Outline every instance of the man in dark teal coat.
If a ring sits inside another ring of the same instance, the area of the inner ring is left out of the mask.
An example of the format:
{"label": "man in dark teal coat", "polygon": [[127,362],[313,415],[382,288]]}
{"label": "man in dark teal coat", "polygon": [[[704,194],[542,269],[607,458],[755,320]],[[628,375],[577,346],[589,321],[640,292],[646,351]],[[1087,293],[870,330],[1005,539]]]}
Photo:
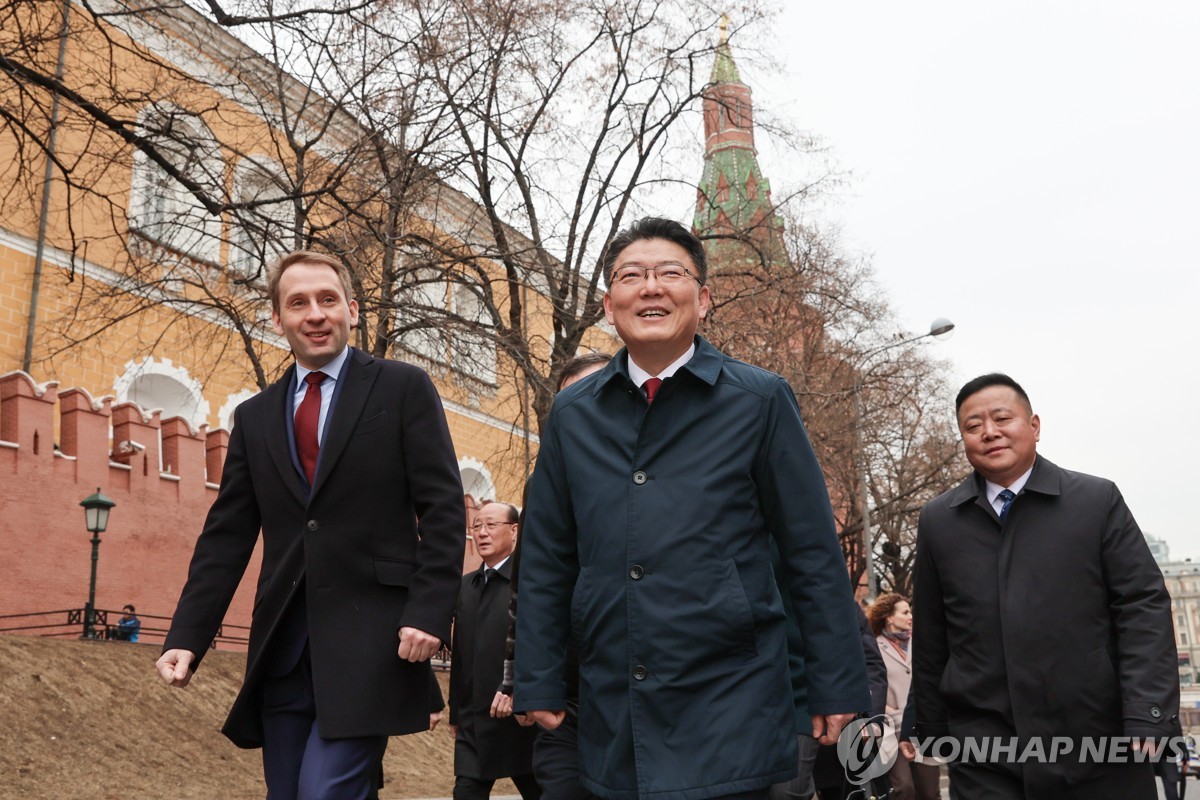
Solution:
{"label": "man in dark teal coat", "polygon": [[[793,392],[781,377],[726,357],[695,333],[710,304],[705,257],[700,241],[677,222],[647,218],[615,237],[605,254],[607,317],[627,345],[606,368],[559,394],[543,431],[537,467],[531,480],[522,557],[514,706],[549,728],[557,725],[568,702],[564,674],[568,637],[574,632],[580,648],[580,765],[584,786],[602,798],[766,798],[767,788],[796,774],[796,735],[781,590],[793,600],[804,639],[809,707],[816,736],[831,744],[854,711],[870,706],[862,651],[824,479],[808,441]],[[778,586],[770,565],[770,538],[777,540],[787,580]]]}

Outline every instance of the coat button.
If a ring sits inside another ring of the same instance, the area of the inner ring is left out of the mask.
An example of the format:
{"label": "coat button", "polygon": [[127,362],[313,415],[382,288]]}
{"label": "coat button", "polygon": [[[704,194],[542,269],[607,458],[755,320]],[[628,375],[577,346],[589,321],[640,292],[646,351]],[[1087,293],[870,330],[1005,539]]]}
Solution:
{"label": "coat button", "polygon": [[1152,706],[1150,710],[1150,714],[1153,718],[1158,719],[1162,716],[1162,711],[1156,706]]}
{"label": "coat button", "polygon": [[634,580],[640,580],[644,574],[644,569],[639,565],[635,565],[630,568],[628,573],[630,578]]}
{"label": "coat button", "polygon": [[633,676],[635,680],[642,681],[647,677],[648,673],[647,669],[641,665],[637,665],[633,670]]}
{"label": "coat button", "polygon": [[310,531],[316,531],[318,528],[318,524],[316,520],[309,520],[306,525],[307,529]]}
{"label": "coat button", "polygon": [[638,485],[642,485],[646,483],[647,479],[647,474],[643,471],[638,471],[633,474],[633,479],[634,483]]}

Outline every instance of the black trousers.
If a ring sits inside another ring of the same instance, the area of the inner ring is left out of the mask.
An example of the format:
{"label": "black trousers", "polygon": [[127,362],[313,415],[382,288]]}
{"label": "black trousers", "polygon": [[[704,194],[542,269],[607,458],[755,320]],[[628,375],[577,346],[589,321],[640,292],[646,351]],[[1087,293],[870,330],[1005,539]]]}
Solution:
{"label": "black trousers", "polygon": [[[494,784],[495,779],[481,779],[462,776],[457,776],[453,792],[453,800],[487,800]],[[510,777],[524,800],[539,800],[542,796],[542,792],[532,773]]]}
{"label": "black trousers", "polygon": [[534,774],[543,792],[543,800],[593,800],[594,796],[581,786],[579,778],[578,731],[577,707],[573,704],[568,709],[560,726],[553,730],[540,729],[534,742],[533,759]]}

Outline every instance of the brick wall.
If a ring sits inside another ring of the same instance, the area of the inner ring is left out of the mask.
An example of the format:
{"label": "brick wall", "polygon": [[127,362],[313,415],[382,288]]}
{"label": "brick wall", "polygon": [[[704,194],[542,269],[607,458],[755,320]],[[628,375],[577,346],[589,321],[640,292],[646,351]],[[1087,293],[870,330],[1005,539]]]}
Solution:
{"label": "brick wall", "polygon": [[[171,616],[185,579],[195,541],[216,492],[230,435],[223,430],[193,432],[182,418],[162,420],[131,403],[114,404],[112,396],[95,400],[84,389],[59,390],[56,381],[39,385],[25,372],[16,371],[0,376],[0,615],[85,607],[92,565],[90,539],[79,502],[99,489],[116,502],[99,549],[96,608],[116,610],[131,602],[141,614]],[[249,626],[254,587],[261,564],[258,546],[226,617],[226,623]],[[463,572],[477,569],[481,561],[468,541]]]}
{"label": "brick wall", "polygon": [[[95,401],[82,389],[59,390],[54,382],[39,386],[24,372],[10,372],[0,379],[0,615],[85,606],[87,598],[92,550],[79,501],[100,489],[116,502],[99,549],[96,604],[100,609],[117,609],[132,602],[141,613],[171,615],[183,585],[192,549],[216,490],[229,436],[224,430],[192,432],[184,420],[147,417],[135,404],[112,405],[111,397]],[[225,620],[248,626],[260,556],[257,550]],[[122,451],[121,442],[136,442],[144,449],[128,446]]]}

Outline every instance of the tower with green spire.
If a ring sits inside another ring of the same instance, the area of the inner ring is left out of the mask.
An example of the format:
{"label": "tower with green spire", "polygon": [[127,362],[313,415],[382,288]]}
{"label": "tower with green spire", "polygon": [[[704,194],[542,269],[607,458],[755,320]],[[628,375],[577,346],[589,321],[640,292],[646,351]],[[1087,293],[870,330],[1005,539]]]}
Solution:
{"label": "tower with green spire", "polygon": [[769,182],[762,174],[757,159],[754,141],[753,109],[750,88],[742,82],[728,42],[727,18],[722,18],[720,37],[709,85],[704,94],[703,109],[705,136],[704,170],[699,184],[693,230],[705,240],[711,266],[715,271],[741,264],[749,259],[767,265],[785,258],[782,219],[775,213]]}

